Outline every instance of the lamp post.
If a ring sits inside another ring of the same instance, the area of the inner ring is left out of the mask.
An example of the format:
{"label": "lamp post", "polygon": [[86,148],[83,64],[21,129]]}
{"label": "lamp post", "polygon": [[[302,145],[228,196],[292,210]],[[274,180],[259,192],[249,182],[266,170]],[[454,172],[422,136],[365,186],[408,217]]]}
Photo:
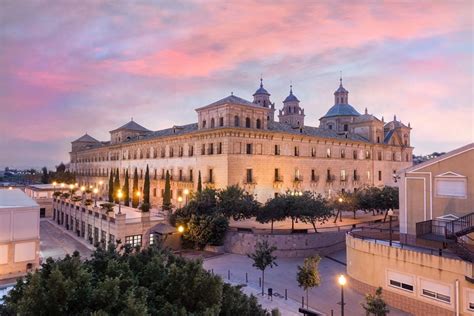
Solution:
{"label": "lamp post", "polygon": [[84,206],[84,200],[86,188],[85,186],[81,186],[80,191],[81,189],[82,195],[82,203]]}
{"label": "lamp post", "polygon": [[389,217],[389,245],[392,246],[392,218],[394,213],[392,209],[389,209],[387,213],[387,214]]}
{"label": "lamp post", "polygon": [[187,205],[188,200],[188,196],[190,192],[189,191],[188,189],[184,189],[183,193],[185,197],[185,205]]}
{"label": "lamp post", "polygon": [[141,192],[139,191],[137,191],[136,194],[138,202],[138,205],[140,205],[140,200]]}
{"label": "lamp post", "polygon": [[57,182],[55,181],[54,180],[52,184],[53,186],[53,191],[56,192],[56,188]]}
{"label": "lamp post", "polygon": [[341,307],[341,316],[344,316],[344,304],[345,306],[344,299],[344,287],[346,283],[346,279],[344,275],[342,274],[341,274],[338,279],[338,282],[341,287],[341,303],[340,301]]}
{"label": "lamp post", "polygon": [[93,190],[94,196],[94,207],[97,207],[97,200],[98,188],[94,188]]}
{"label": "lamp post", "polygon": [[181,204],[183,200],[184,199],[180,196],[179,195],[177,199],[178,203],[178,207],[181,208]]}
{"label": "lamp post", "polygon": [[123,196],[123,192],[119,189],[117,193],[117,195],[119,203],[119,210],[118,214],[121,214],[121,200]]}

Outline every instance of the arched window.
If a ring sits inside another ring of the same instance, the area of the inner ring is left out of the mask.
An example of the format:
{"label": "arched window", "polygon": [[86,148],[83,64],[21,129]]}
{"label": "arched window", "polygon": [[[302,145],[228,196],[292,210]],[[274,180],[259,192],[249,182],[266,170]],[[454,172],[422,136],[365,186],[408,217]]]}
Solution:
{"label": "arched window", "polygon": [[328,129],[332,130],[333,127],[332,124],[328,124],[327,127],[328,125]]}
{"label": "arched window", "polygon": [[261,129],[261,121],[262,120],[258,119],[256,121],[256,127],[257,129]]}
{"label": "arched window", "polygon": [[219,126],[222,127],[224,126],[224,119],[225,118],[221,117],[219,119]]}
{"label": "arched window", "polygon": [[234,125],[235,127],[239,127],[240,125],[240,120],[238,116],[235,116],[234,119]]}
{"label": "arched window", "polygon": [[343,129],[344,131],[348,131],[348,124],[344,124],[343,127]]}
{"label": "arched window", "polygon": [[206,128],[206,120],[203,120],[202,124],[202,128]]}
{"label": "arched window", "polygon": [[248,116],[245,120],[245,126],[246,128],[250,128],[251,126],[251,121],[249,117]]}
{"label": "arched window", "polygon": [[215,126],[215,120],[213,117],[211,120],[211,128],[214,128]]}

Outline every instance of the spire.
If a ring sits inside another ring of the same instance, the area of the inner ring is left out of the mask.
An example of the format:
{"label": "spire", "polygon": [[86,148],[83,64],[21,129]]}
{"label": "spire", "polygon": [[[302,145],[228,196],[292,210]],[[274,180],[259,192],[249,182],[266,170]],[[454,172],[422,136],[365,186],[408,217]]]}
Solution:
{"label": "spire", "polygon": [[397,121],[396,115],[394,115],[394,117],[393,121]]}
{"label": "spire", "polygon": [[365,109],[365,113],[367,116],[368,113],[367,106]]}
{"label": "spire", "polygon": [[342,87],[342,71],[340,71],[340,87]]}
{"label": "spire", "polygon": [[260,88],[263,88],[263,79],[261,75],[260,82]]}
{"label": "spire", "polygon": [[382,116],[381,121],[384,122],[384,116]]}
{"label": "spire", "polygon": [[293,94],[292,89],[292,84],[290,84],[290,95],[292,95]]}

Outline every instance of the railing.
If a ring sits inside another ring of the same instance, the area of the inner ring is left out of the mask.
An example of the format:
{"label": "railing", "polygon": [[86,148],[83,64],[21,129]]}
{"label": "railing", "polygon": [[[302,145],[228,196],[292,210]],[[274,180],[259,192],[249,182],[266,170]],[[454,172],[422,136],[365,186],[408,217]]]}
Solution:
{"label": "railing", "polygon": [[432,220],[427,220],[429,221],[425,221],[416,223],[416,236],[420,236],[433,233],[432,232]]}
{"label": "railing", "polygon": [[466,215],[465,215],[446,224],[446,235],[451,238],[453,238],[461,236],[469,233],[473,231],[474,231],[474,213],[470,213]]}

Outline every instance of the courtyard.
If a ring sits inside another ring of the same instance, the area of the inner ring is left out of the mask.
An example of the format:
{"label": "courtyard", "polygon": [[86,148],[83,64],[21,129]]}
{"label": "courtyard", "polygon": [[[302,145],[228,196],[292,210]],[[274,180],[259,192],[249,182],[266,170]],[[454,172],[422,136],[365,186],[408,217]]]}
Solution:
{"label": "courtyard", "polygon": [[[243,255],[225,254],[220,256],[204,259],[203,267],[222,277],[224,281],[234,284],[245,284],[244,290],[247,294],[252,293],[257,296],[260,302],[266,309],[279,308],[283,315],[301,315],[296,311],[301,305],[302,296],[306,297],[305,292],[297,285],[296,274],[298,265],[302,265],[304,258],[277,258],[278,266],[265,271],[265,292],[269,288],[273,288],[273,302],[265,294],[263,298],[260,294],[259,280],[262,272],[253,267],[251,259]],[[335,315],[340,315],[341,309],[339,304],[341,291],[337,281],[338,275],[346,273],[346,254],[344,250],[322,258],[319,267],[322,282],[320,286],[309,291],[309,308],[330,316],[332,310]],[[350,286],[350,279],[344,289],[345,310],[347,315],[362,316],[366,314],[361,304],[364,300],[364,296],[352,290]],[[390,315],[409,315],[399,310],[390,307]],[[287,292],[287,300],[285,300],[285,288]],[[248,282],[245,281],[247,272]]]}

